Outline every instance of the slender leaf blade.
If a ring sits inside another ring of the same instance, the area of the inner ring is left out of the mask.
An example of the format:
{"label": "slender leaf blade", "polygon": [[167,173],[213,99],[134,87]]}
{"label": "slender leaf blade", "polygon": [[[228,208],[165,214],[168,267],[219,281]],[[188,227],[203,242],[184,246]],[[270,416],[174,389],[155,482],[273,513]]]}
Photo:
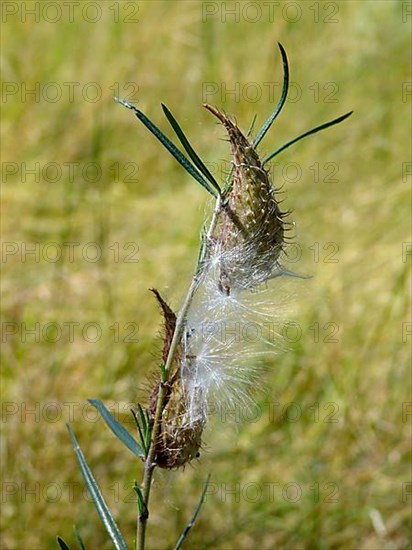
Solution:
{"label": "slender leaf blade", "polygon": [[140,424],[140,421],[137,416],[134,410],[132,408],[131,412],[133,416],[136,425],[139,433],[140,440],[143,446],[144,454],[145,452],[145,457],[147,457],[148,449],[146,444],[146,440],[144,432]]}
{"label": "slender leaf blade", "polygon": [[139,413],[142,425],[143,431],[146,432],[147,428],[147,421],[142,407],[139,402],[138,407]]}
{"label": "slender leaf blade", "polygon": [[85,550],[85,545],[83,541],[79,531],[76,525],[74,525],[73,529],[76,540],[79,546],[80,550]]}
{"label": "slender leaf blade", "polygon": [[147,512],[147,508],[145,504],[143,494],[141,489],[135,480],[135,482],[133,488],[137,495],[137,502],[139,514],[140,516],[144,516]]}
{"label": "slender leaf blade", "polygon": [[195,167],[163,132],[153,123],[150,120],[145,114],[130,103],[119,98],[115,98],[115,101],[134,111],[135,115],[172,155],[191,176],[214,197],[217,198],[217,194],[210,186]]}
{"label": "slender leaf blade", "polygon": [[185,150],[194,164],[203,175],[204,175],[217,191],[220,195],[220,187],[213,176],[200,158],[194,150],[189,142],[180,126],[168,108],[163,104],[161,104],[165,115],[172,127]]}
{"label": "slender leaf blade", "polygon": [[89,403],[99,411],[103,419],[111,430],[122,443],[135,455],[141,458],[146,457],[143,449],[126,428],[119,422],[115,418],[109,410],[105,406],[102,401],[95,399],[88,399]]}
{"label": "slender leaf blade", "polygon": [[249,137],[253,131],[255,123],[257,118],[257,114],[254,114],[253,118],[252,119],[251,123],[248,130],[246,134],[246,137],[250,138]]}
{"label": "slender leaf blade", "polygon": [[177,542],[174,550],[179,550],[181,547],[189,532],[194,525],[203,504],[210,480],[211,474],[208,474],[202,493],[197,506],[193,515],[191,519],[184,529]]}
{"label": "slender leaf blade", "polygon": [[87,487],[93,499],[95,506],[104,526],[117,550],[127,550],[127,545],[106,503],[98,485],[73,432],[70,426],[67,423],[67,427],[78,462]]}
{"label": "slender leaf blade", "polygon": [[288,142],[267,156],[262,160],[262,165],[267,163],[281,152],[295,143],[308,136],[316,133],[334,125],[338,124],[347,118],[352,115],[353,111],[351,111],[331,121],[327,122],[315,127],[308,131],[302,134]]}
{"label": "slender leaf blade", "polygon": [[66,544],[62,538],[58,536],[57,538],[57,542],[61,550],[70,550],[69,546]]}
{"label": "slender leaf blade", "polygon": [[289,68],[287,56],[282,44],[278,42],[278,44],[281,54],[284,74],[284,78],[281,96],[274,110],[270,116],[266,121],[256,136],[253,141],[253,146],[256,148],[267,132],[270,128],[274,121],[280,113],[285,103],[287,96],[289,85]]}

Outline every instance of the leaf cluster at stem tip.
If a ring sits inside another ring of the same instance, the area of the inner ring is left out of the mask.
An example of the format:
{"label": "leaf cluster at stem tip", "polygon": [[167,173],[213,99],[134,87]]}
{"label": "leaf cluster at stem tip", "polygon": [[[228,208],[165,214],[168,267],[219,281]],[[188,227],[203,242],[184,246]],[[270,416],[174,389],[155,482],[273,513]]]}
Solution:
{"label": "leaf cluster at stem tip", "polygon": [[[179,124],[169,109],[162,103],[161,105],[164,113],[188,156],[187,158],[179,148],[140,110],[128,101],[115,97],[114,100],[134,112],[136,116],[172,155],[191,176],[215,198],[226,195],[227,185],[223,194],[219,184],[191,145]],[[288,94],[290,74],[287,56],[282,44],[278,43],[283,65],[283,85],[281,95],[277,104],[251,143],[254,148],[258,146],[282,110]],[[351,115],[353,110],[343,115],[330,121],[317,126],[303,133],[282,145],[262,160],[263,166],[284,150],[304,138],[341,122]],[[251,133],[256,118],[255,116],[247,135]]]}

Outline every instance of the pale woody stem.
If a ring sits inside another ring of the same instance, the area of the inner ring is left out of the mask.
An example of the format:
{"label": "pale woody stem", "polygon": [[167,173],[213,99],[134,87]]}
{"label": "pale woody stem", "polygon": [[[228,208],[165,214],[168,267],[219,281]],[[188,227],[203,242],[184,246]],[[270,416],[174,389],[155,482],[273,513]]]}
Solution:
{"label": "pale woody stem", "polygon": [[[150,447],[147,457],[145,461],[142,492],[145,509],[143,514],[139,514],[137,525],[137,550],[144,550],[145,544],[146,527],[149,515],[148,509],[152,478],[156,465],[154,461],[156,447],[154,443],[158,440],[160,434],[162,413],[165,405],[166,387],[167,378],[179,343],[184,329],[186,317],[202,275],[201,269],[197,269],[182,307],[179,312],[166,363],[164,369],[164,379],[160,382],[156,405],[155,415],[152,430]],[[217,223],[221,205],[221,199],[218,197],[211,222],[206,237],[206,261],[210,250],[210,242]]]}

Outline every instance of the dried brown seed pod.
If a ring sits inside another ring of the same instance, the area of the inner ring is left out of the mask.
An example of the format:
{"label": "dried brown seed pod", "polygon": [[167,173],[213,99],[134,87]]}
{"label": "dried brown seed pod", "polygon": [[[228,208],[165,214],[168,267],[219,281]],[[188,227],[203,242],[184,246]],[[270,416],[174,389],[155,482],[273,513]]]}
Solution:
{"label": "dried brown seed pod", "polygon": [[285,224],[283,220],[287,213],[280,210],[274,188],[270,181],[268,172],[264,167],[255,149],[235,123],[215,107],[205,104],[204,106],[222,122],[228,133],[232,156],[233,171],[230,185],[227,192],[223,197],[219,222],[213,237],[220,260],[220,269],[219,286],[226,294],[230,294],[231,288],[251,288],[274,276],[279,270],[278,260],[284,245]]}
{"label": "dried brown seed pod", "polygon": [[[201,418],[196,420],[192,419],[188,411],[187,400],[184,389],[181,374],[182,352],[182,346],[179,344],[171,369],[169,379],[165,384],[167,390],[161,420],[161,425],[159,439],[155,443],[155,462],[160,468],[171,469],[186,465],[190,461],[199,456],[202,434],[205,424],[205,419]],[[176,324],[176,315],[155,289],[151,289],[161,307],[164,318],[164,343],[162,353],[163,362],[166,362]],[[149,404],[148,408],[150,417],[154,422],[158,394],[161,381],[157,378],[149,396]]]}
{"label": "dried brown seed pod", "polygon": [[176,377],[170,384],[166,405],[163,411],[161,422],[161,430],[159,439],[156,443],[156,449],[155,462],[160,468],[171,469],[184,466],[192,460],[198,457],[202,442],[202,435],[205,424],[205,420],[200,420],[194,421],[190,419],[187,409],[186,398],[180,377]]}

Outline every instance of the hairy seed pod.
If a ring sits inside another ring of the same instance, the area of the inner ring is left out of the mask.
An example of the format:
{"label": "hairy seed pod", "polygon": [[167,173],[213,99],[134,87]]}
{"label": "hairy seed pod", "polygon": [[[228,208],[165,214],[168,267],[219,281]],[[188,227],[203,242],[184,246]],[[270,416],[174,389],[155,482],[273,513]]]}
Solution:
{"label": "hairy seed pod", "polygon": [[171,469],[184,466],[192,460],[198,457],[202,442],[202,433],[205,426],[205,421],[201,420],[193,421],[189,416],[187,409],[186,396],[182,386],[182,381],[180,376],[174,379],[170,385],[166,405],[163,411],[161,422],[161,431],[159,439],[156,444],[156,449],[155,462],[160,468]]}
{"label": "hairy seed pod", "polygon": [[255,149],[235,123],[213,106],[203,105],[222,122],[228,133],[232,156],[233,171],[230,185],[223,199],[219,222],[213,236],[217,254],[220,258],[220,269],[219,286],[223,292],[230,295],[231,288],[243,289],[253,287],[276,275],[279,270],[278,260],[283,248],[285,227],[283,219],[287,213],[280,210],[275,194],[275,190],[270,181],[268,173],[263,166]]}
{"label": "hairy seed pod", "polygon": [[[171,469],[184,466],[193,459],[199,456],[202,433],[205,426],[205,418],[194,420],[188,411],[187,398],[181,375],[182,353],[182,346],[180,345],[175,356],[170,373],[169,379],[166,383],[166,397],[161,419],[161,426],[159,438],[156,442],[155,462],[160,468]],[[176,324],[176,315],[155,289],[151,289],[161,307],[164,318],[164,343],[162,353],[163,362],[166,362]],[[160,381],[158,378],[149,396],[149,414],[153,422],[155,414]]]}

